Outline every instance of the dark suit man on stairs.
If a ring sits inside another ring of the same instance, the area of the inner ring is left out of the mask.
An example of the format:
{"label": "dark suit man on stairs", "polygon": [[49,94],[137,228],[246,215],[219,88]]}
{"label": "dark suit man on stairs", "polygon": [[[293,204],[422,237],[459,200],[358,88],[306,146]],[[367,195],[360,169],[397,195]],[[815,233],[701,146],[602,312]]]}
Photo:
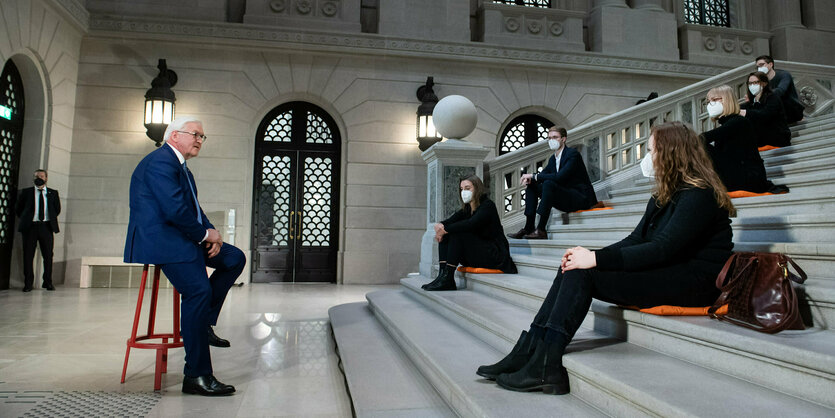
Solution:
{"label": "dark suit man on stairs", "polygon": [[43,260],[43,282],[42,287],[50,291],[55,290],[52,280],[52,266],[53,258],[54,234],[59,232],[57,218],[61,210],[60,199],[57,191],[46,187],[48,175],[45,170],[39,169],[34,172],[34,181],[35,187],[30,187],[23,190],[18,198],[16,208],[16,215],[20,218],[18,229],[23,234],[24,280],[23,292],[28,292],[33,289],[34,279],[34,261],[35,249],[39,245]]}
{"label": "dark suit man on stairs", "polygon": [[[581,155],[576,149],[565,146],[567,139],[567,131],[563,128],[553,126],[548,130],[549,146],[554,152],[545,168],[540,173],[522,175],[521,182],[526,186],[525,206],[526,224],[521,230],[507,236],[516,239],[547,239],[546,229],[552,207],[564,212],[588,209],[597,203],[596,196]],[[540,219],[534,230],[536,213],[540,215]]]}

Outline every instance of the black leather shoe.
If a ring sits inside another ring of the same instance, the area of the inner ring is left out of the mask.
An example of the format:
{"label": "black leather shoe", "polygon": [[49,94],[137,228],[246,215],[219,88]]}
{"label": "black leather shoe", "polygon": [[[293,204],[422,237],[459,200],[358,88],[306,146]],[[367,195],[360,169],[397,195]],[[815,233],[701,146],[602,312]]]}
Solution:
{"label": "black leather shoe", "polygon": [[54,285],[45,283],[45,284],[42,285],[42,289],[43,288],[49,291],[54,291],[55,289]]}
{"label": "black leather shoe", "polygon": [[24,292],[31,292],[33,290],[32,287],[25,287],[21,290]]}
{"label": "black leather shoe", "polygon": [[532,231],[523,228],[516,232],[517,233],[506,234],[508,238],[517,239],[522,239]]}
{"label": "black leather shoe", "polygon": [[526,364],[518,371],[506,374],[501,374],[496,378],[496,383],[505,389],[523,392],[542,391],[546,394],[553,394],[560,395],[570,393],[567,371],[562,364],[562,358],[563,350],[559,348],[557,344],[550,344],[540,341],[537,346],[534,353]]}
{"label": "black leather shoe", "polygon": [[531,233],[524,236],[525,239],[548,239],[547,233],[543,230],[539,229],[536,229],[535,231]]}
{"label": "black leather shoe", "polygon": [[537,344],[537,340],[530,334],[526,331],[522,331],[520,337],[510,353],[497,363],[490,365],[484,365],[479,367],[476,374],[490,380],[494,380],[501,374],[516,372],[527,364],[531,357]]}
{"label": "black leather shoe", "polygon": [[208,328],[208,339],[209,345],[217,347],[221,347],[223,348],[230,347],[230,342],[217,336],[214,332],[212,327],[210,325]]}
{"label": "black leather shoe", "polygon": [[427,289],[427,287],[432,286],[436,286],[442,276],[445,269],[445,266],[444,268],[440,268],[438,274],[434,280],[421,286],[422,289]]}
{"label": "black leather shoe", "polygon": [[458,290],[454,278],[454,272],[455,270],[448,267],[444,269],[436,280],[425,287],[424,290],[429,291],[437,291]]}
{"label": "black leather shoe", "polygon": [[234,386],[221,383],[212,375],[205,375],[207,376],[193,377],[184,377],[182,388],[182,393],[193,394],[197,394],[203,396],[224,396],[233,394],[235,390]]}

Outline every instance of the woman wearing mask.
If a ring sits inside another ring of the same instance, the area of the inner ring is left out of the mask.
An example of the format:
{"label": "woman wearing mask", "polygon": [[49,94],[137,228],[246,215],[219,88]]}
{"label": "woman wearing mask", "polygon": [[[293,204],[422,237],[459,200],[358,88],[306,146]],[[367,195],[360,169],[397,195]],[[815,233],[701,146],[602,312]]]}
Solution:
{"label": "woman wearing mask", "polygon": [[711,305],[720,293],[713,282],[732,252],[732,233],[729,216],[735,212],[726,190],[714,170],[702,143],[692,129],[679,121],[653,126],[648,144],[648,153],[640,165],[644,175],[655,179],[655,186],[644,215],[632,233],[621,241],[594,252],[579,246],[568,249],[562,257],[560,269],[528,332],[523,332],[510,354],[496,364],[479,367],[477,374],[494,380],[504,388],[516,391],[542,391],[552,394],[569,393],[568,375],[562,364],[562,357],[567,346],[585,318],[593,298],[620,305],[643,308],[661,305],[673,305],[691,307]]}
{"label": "woman wearing mask", "polygon": [[757,146],[761,147],[768,145],[776,147],[782,147],[790,145],[791,135],[780,98],[773,94],[769,86],[768,77],[763,73],[757,71],[749,74],[747,85],[748,91],[746,95],[747,101],[741,105],[740,115],[744,116],[752,122],[756,133]]}
{"label": "woman wearing mask", "polygon": [[516,267],[510,256],[509,245],[504,233],[495,204],[486,196],[484,184],[478,176],[472,175],[460,181],[459,189],[462,208],[447,219],[435,225],[435,238],[438,242],[440,271],[436,279],[422,286],[427,291],[450,290],[457,290],[454,278],[454,274],[459,264],[471,267],[498,269],[505,273],[517,273]]}
{"label": "woman wearing mask", "polygon": [[776,193],[784,193],[789,190],[783,186],[776,186],[767,180],[764,164],[758,152],[755,131],[752,122],[740,115],[740,108],[736,97],[731,87],[727,85],[723,85],[710,90],[707,95],[707,112],[710,118],[719,124],[719,126],[702,134],[708,153],[713,161],[715,170],[729,192],[740,190],[757,193],[771,192]]}

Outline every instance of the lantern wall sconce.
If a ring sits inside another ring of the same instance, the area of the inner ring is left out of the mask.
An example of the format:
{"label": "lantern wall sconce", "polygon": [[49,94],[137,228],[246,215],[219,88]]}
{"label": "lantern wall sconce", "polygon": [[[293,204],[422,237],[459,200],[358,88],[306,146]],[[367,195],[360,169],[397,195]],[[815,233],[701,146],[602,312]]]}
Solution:
{"label": "lantern wall sconce", "polygon": [[161,145],[165,131],[168,125],[174,118],[176,97],[174,93],[171,89],[177,82],[177,74],[173,71],[167,68],[166,59],[159,59],[158,65],[159,73],[152,81],[152,87],[146,92],[145,97],[144,125],[146,128],[146,133],[149,138],[155,142],[157,147]]}
{"label": "lantern wall sconce", "polygon": [[416,96],[421,103],[417,110],[417,122],[416,137],[420,150],[424,151],[436,143],[441,141],[443,138],[441,134],[437,132],[434,125],[432,116],[435,106],[439,100],[433,89],[434,83],[433,77],[428,77],[425,85],[421,86],[417,89]]}

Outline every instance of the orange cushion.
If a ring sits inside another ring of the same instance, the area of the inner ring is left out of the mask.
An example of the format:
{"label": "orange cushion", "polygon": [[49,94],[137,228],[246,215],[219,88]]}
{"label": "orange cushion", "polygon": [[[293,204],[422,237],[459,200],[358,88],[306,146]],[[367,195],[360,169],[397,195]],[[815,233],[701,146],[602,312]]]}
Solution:
{"label": "orange cushion", "polygon": [[780,147],[773,146],[769,145],[768,145],[757,148],[760,153],[761,152],[777,149],[782,148]]}
{"label": "orange cushion", "polygon": [[[707,316],[710,307],[685,307],[666,305],[662,305],[653,307],[641,309],[637,309],[637,307],[624,307],[628,309],[638,310],[641,312],[655,315],[666,316]],[[723,304],[717,311],[718,314],[727,314],[728,306]]]}
{"label": "orange cushion", "polygon": [[752,197],[772,195],[774,194],[769,192],[760,193],[756,193],[743,190],[734,191],[728,192],[729,198],[737,198]]}
{"label": "orange cushion", "polygon": [[585,212],[589,211],[593,211],[608,210],[613,209],[613,207],[596,207],[598,208],[593,208],[584,210],[580,210],[574,212],[576,213]]}
{"label": "orange cushion", "polygon": [[457,270],[464,273],[483,274],[503,274],[504,272],[500,270],[496,269],[480,268],[476,267],[472,267],[458,266]]}

